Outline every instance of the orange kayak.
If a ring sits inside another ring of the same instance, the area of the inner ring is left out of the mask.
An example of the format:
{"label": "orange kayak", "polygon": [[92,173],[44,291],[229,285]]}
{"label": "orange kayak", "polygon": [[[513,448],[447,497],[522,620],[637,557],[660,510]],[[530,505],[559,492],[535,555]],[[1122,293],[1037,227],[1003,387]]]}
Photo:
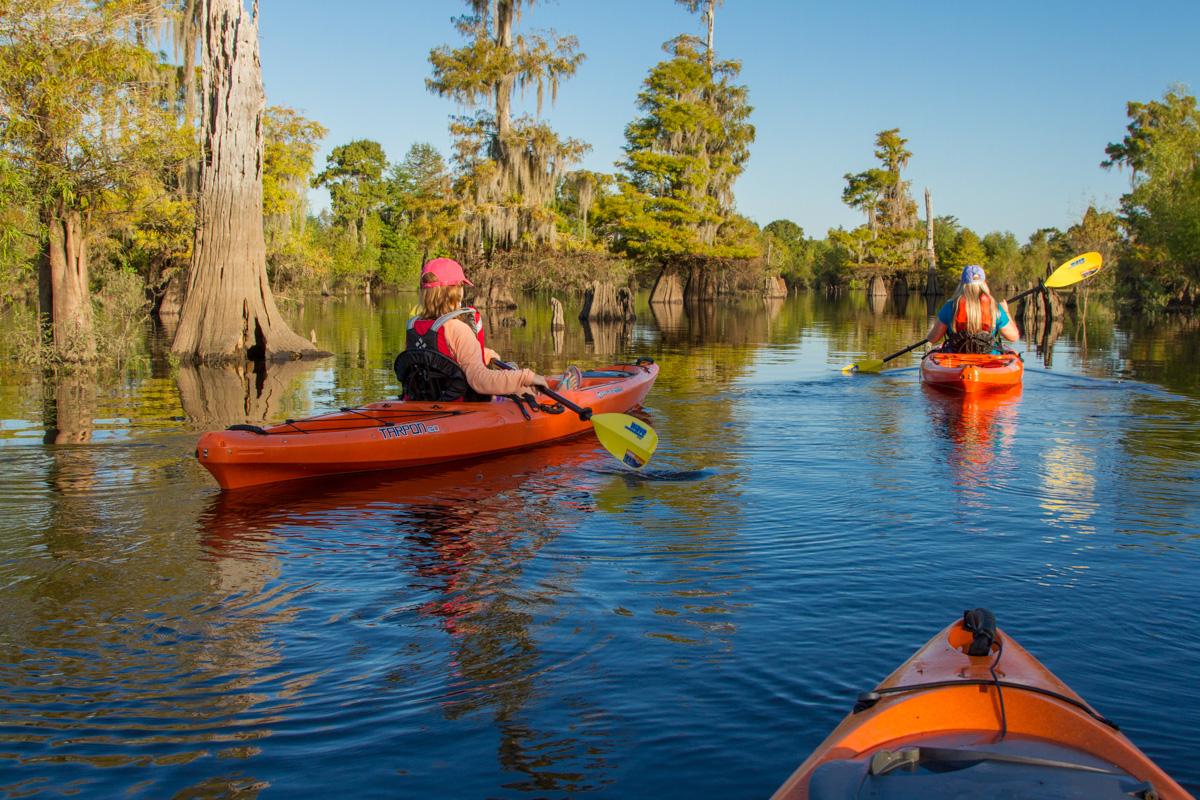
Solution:
{"label": "orange kayak", "polygon": [[[195,455],[224,489],[235,489],[323,475],[402,469],[521,449],[591,431],[592,425],[558,405],[545,407],[560,410],[556,414],[505,398],[487,402],[431,402],[385,401],[267,427],[240,425],[200,436]],[[657,377],[659,367],[651,362],[637,365],[619,364],[584,373],[580,388],[560,392],[565,398],[596,413],[625,413],[641,405]]]}
{"label": "orange kayak", "polygon": [[[860,696],[855,708],[774,794],[775,800],[850,798],[920,798],[943,797],[998,798],[1090,798],[1183,800],[1191,796],[1094,709],[1005,633],[995,628],[990,612],[977,608],[938,634],[873,691]],[[967,631],[968,619],[978,623],[982,614],[991,619],[990,637]],[[973,646],[987,655],[968,655]]]}
{"label": "orange kayak", "polygon": [[1024,367],[1020,355],[1012,351],[996,354],[969,354],[947,353],[934,350],[927,354],[921,361],[921,375],[924,382],[935,387],[970,393],[995,390],[1004,390],[1021,385]]}

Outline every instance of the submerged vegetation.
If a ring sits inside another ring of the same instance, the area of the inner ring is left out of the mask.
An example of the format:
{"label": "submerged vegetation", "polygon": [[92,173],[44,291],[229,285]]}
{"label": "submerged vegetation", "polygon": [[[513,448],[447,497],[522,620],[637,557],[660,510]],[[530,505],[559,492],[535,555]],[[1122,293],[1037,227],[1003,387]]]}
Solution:
{"label": "submerged vegetation", "polygon": [[[647,283],[670,273],[701,289],[685,295],[703,301],[725,291],[761,290],[781,275],[792,288],[856,287],[881,274],[952,281],[964,264],[981,262],[999,285],[1028,284],[1071,253],[1097,249],[1117,268],[1105,271],[1099,290],[1112,290],[1128,308],[1194,308],[1200,301],[1200,111],[1184,88],[1171,88],[1161,99],[1129,103],[1127,134],[1107,148],[1103,168],[1128,170],[1131,185],[1117,209],[1090,208],[1068,230],[1041,229],[1023,242],[1007,231],[972,231],[943,209],[928,228],[904,173],[913,154],[899,128],[875,134],[875,165],[846,173],[842,202],[863,214],[863,224],[811,237],[794,221],[781,218],[761,227],[737,211],[735,184],[748,162],[755,137],[749,87],[739,82],[740,64],[714,51],[717,0],[676,0],[701,18],[703,37],[664,31],[666,58],[650,67],[636,99],[638,116],[625,126],[625,151],[611,174],[578,168],[590,145],[555,132],[540,116],[586,62],[575,37],[527,27],[538,10],[532,0],[468,0],[456,24],[461,43],[432,47],[426,88],[458,106],[450,116],[451,153],[419,141],[397,159],[371,138],[337,144],[321,166],[313,160],[328,132],[321,122],[279,105],[250,110],[261,133],[261,219],[266,274],[275,290],[294,297],[310,292],[369,291],[412,284],[422,261],[436,255],[455,255],[504,292],[547,285],[579,289],[595,280]],[[31,330],[44,331],[49,362],[87,362],[112,352],[100,327],[147,315],[179,313],[195,268],[202,194],[201,170],[213,146],[199,131],[204,86],[213,87],[211,69],[191,46],[216,0],[0,0],[0,295],[6,303],[39,302]],[[328,189],[330,210],[314,215],[306,204],[308,188]]]}

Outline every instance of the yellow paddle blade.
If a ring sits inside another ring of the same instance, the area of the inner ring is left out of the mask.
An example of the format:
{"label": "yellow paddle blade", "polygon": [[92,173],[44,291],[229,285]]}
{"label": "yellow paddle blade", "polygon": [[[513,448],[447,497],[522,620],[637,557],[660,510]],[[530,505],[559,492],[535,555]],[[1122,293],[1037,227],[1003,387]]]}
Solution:
{"label": "yellow paddle blade", "polygon": [[867,359],[843,368],[842,372],[847,374],[858,373],[876,373],[880,371],[884,365],[884,361],[880,359]]}
{"label": "yellow paddle blade", "polygon": [[647,463],[657,447],[658,437],[655,431],[646,423],[629,415],[616,413],[603,413],[591,416],[595,432],[602,445],[614,456],[630,467],[638,469]]}
{"label": "yellow paddle blade", "polygon": [[1101,269],[1103,261],[1101,255],[1096,252],[1089,252],[1075,257],[1059,266],[1044,283],[1045,287],[1053,289],[1062,288],[1072,285],[1089,277]]}

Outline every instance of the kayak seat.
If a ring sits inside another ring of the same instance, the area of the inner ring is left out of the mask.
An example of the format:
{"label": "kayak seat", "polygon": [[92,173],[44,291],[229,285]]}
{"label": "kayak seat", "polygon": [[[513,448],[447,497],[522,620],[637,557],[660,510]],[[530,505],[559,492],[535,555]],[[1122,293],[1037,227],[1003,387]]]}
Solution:
{"label": "kayak seat", "polygon": [[971,798],[975,800],[1063,800],[1070,798],[1081,800],[1124,800],[1155,796],[1151,785],[1124,773],[1088,771],[1084,764],[1076,768],[1030,763],[988,760],[984,758],[949,759],[943,760],[922,758],[919,762],[891,769],[881,774],[872,774],[871,758],[827,761],[813,771],[809,784],[809,800],[843,800],[872,798],[876,800],[924,800],[928,798]]}
{"label": "kayak seat", "polygon": [[399,354],[394,363],[396,375],[402,387],[402,399],[421,402],[450,402],[462,400],[477,402],[487,401],[491,399],[472,390],[461,367],[451,358],[439,352],[426,349],[408,349]]}

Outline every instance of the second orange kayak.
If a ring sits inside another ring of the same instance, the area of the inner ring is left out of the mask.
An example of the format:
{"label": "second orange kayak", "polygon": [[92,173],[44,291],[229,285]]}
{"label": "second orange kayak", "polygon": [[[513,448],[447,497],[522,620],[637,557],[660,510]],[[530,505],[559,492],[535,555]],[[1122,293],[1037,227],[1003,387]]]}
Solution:
{"label": "second orange kayak", "polygon": [[1057,798],[1186,800],[1190,795],[1116,728],[1017,643],[997,628],[990,612],[977,608],[939,633],[873,691],[861,695],[855,708],[774,794],[774,800],[831,800],[835,798],[890,798],[894,800],[942,797],[999,798]]}
{"label": "second orange kayak", "polygon": [[999,354],[969,354],[947,353],[935,350],[927,354],[921,361],[921,375],[924,382],[934,387],[969,393],[996,390],[1004,390],[1021,385],[1024,368],[1020,354],[1010,351]]}
{"label": "second orange kayak", "polygon": [[[395,399],[263,428],[240,424],[227,430],[204,433],[197,444],[196,457],[225,490],[326,475],[410,468],[520,449],[592,431],[591,423],[555,404],[541,411],[505,398],[487,402],[413,402]],[[625,413],[640,406],[657,378],[658,366],[646,359],[647,363],[619,364],[584,373],[581,387],[560,392],[568,399],[597,413]]]}

